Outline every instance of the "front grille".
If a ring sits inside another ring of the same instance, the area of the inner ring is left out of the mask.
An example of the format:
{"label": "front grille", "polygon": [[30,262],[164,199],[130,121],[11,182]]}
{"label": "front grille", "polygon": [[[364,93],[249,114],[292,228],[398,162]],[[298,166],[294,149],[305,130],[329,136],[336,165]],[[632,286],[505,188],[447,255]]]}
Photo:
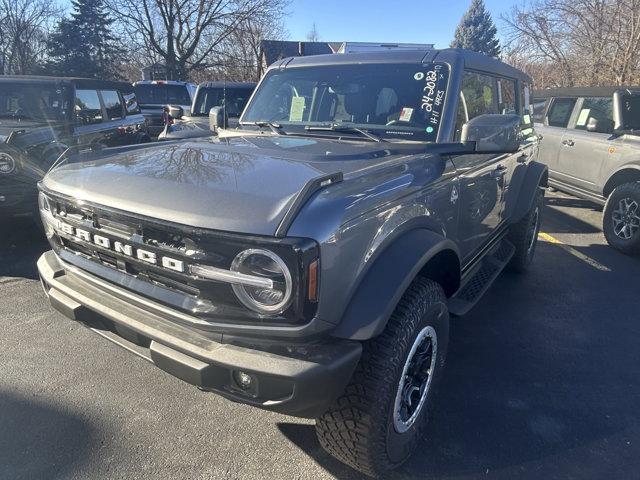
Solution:
{"label": "front grille", "polygon": [[281,314],[267,318],[247,309],[238,300],[230,283],[199,278],[189,272],[192,264],[212,266],[228,270],[237,254],[248,248],[262,247],[266,245],[289,264],[299,288],[304,289],[304,284],[298,276],[301,255],[310,255],[309,250],[317,248],[315,244],[303,239],[274,239],[206,230],[152,219],[98,205],[73,200],[46,192],[54,218],[59,224],[51,241],[53,247],[63,260],[117,285],[205,320],[218,321],[222,319],[236,323],[296,323],[301,320],[302,307],[296,306]]}

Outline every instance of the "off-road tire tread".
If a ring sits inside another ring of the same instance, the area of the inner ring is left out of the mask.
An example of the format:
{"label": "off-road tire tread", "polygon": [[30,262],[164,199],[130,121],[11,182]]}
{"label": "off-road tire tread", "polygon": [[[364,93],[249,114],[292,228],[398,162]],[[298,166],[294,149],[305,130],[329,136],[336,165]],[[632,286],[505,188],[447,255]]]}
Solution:
{"label": "off-road tire tread", "polygon": [[[389,397],[395,397],[396,381],[404,365],[404,354],[410,346],[426,309],[435,303],[442,302],[446,305],[446,297],[440,285],[429,279],[418,277],[409,287],[399,302],[383,333],[365,343],[361,359],[346,390],[323,415],[316,419],[316,433],[322,447],[333,456],[350,466],[372,477],[376,477],[397,466],[400,462],[394,464],[388,457],[385,444],[389,403]],[[416,435],[416,442],[421,435]]]}
{"label": "off-road tire tread", "polygon": [[509,232],[507,238],[515,247],[515,252],[507,267],[507,270],[518,273],[524,273],[529,267],[531,262],[528,256],[528,230],[531,218],[534,213],[536,205],[539,207],[539,212],[540,218],[542,218],[544,199],[544,193],[539,187],[536,192],[536,196],[533,207],[527,213],[523,218],[509,228]]}
{"label": "off-road tire tread", "polygon": [[610,209],[613,208],[612,198],[622,191],[627,192],[625,195],[633,196],[640,205],[640,182],[629,182],[619,186],[614,189],[607,199],[603,212],[603,232],[609,245],[627,255],[635,255],[640,254],[640,234],[633,242],[624,244],[618,243],[621,241],[615,234],[611,225],[611,213]]}

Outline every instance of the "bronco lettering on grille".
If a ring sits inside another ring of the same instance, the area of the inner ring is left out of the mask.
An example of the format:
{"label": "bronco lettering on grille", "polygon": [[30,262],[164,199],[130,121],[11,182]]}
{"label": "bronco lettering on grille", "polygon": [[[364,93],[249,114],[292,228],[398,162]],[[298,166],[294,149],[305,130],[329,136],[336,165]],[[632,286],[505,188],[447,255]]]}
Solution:
{"label": "bronco lettering on grille", "polygon": [[98,234],[93,234],[86,230],[72,226],[58,219],[57,228],[58,230],[85,242],[92,243],[106,249],[109,249],[116,253],[129,257],[133,257],[150,264],[158,265],[171,270],[179,272],[185,272],[184,262],[174,258],[162,256],[160,257],[154,252],[134,247],[119,241],[113,241],[108,238]]}

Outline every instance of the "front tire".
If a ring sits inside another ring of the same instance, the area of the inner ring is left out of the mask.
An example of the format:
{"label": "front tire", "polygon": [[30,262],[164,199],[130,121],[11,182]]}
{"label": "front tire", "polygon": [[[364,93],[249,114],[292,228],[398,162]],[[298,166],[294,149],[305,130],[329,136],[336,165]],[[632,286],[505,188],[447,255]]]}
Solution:
{"label": "front tire", "polygon": [[615,188],[607,200],[603,213],[603,231],[608,244],[624,253],[631,255],[640,253],[640,182],[631,182],[619,186]]}
{"label": "front tire", "polygon": [[445,295],[440,285],[428,279],[418,278],[408,288],[391,317],[383,333],[364,344],[362,357],[351,380],[342,396],[316,421],[316,431],[320,443],[327,452],[341,461],[367,475],[377,477],[398,466],[410,456],[424,432],[435,388],[441,376],[446,357],[449,331],[449,317]]}

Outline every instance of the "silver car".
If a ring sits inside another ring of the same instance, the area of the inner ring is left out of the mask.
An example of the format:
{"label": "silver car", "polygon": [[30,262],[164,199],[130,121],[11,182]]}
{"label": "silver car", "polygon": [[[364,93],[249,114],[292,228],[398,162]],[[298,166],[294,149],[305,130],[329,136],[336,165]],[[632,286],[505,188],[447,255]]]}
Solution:
{"label": "silver car", "polygon": [[549,166],[549,184],[556,189],[587,199],[604,206],[603,217],[603,230],[609,245],[629,254],[640,253],[640,88],[599,87],[587,88],[553,89],[534,92],[534,121],[538,123],[535,128],[543,137],[540,148],[540,161]]}

